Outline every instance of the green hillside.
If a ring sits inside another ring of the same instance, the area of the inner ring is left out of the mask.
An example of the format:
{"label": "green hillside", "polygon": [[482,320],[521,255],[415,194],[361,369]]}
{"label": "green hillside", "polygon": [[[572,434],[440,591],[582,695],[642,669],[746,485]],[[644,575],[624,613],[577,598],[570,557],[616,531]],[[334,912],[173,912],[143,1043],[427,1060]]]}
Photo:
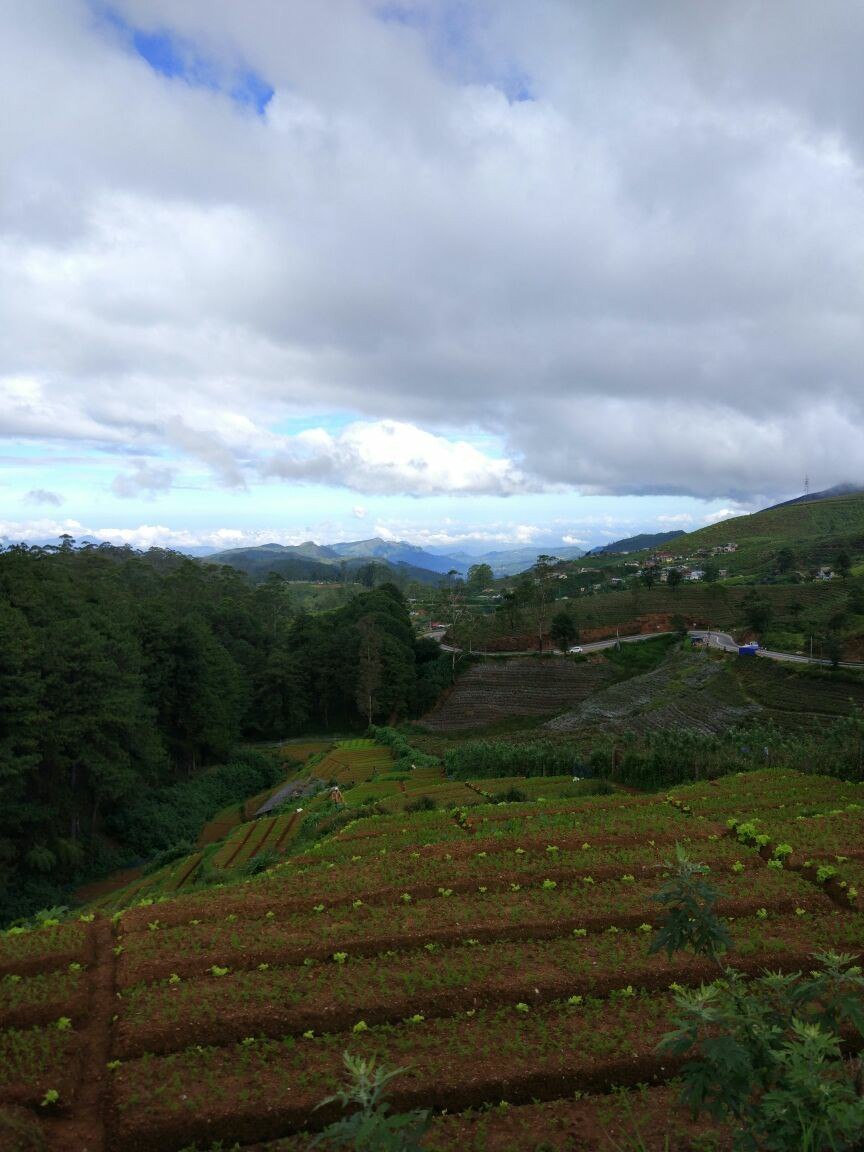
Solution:
{"label": "green hillside", "polygon": [[736,517],[679,537],[674,544],[675,554],[691,555],[701,549],[710,550],[730,542],[738,543],[737,553],[723,555],[723,566],[734,572],[756,572],[772,562],[778,551],[788,547],[801,565],[830,564],[842,548],[856,554],[864,552],[864,492],[810,502],[782,505],[744,516]]}
{"label": "green hillside", "polygon": [[683,530],[674,530],[666,532],[650,533],[643,533],[611,542],[592,549],[588,556],[594,556],[636,552],[665,546],[684,535]]}

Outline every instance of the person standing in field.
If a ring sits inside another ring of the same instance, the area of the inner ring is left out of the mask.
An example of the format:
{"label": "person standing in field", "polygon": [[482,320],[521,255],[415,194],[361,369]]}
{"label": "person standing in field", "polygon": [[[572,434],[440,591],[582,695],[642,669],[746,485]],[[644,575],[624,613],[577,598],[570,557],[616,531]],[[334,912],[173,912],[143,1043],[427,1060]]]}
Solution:
{"label": "person standing in field", "polygon": [[330,798],[336,808],[344,805],[344,799],[338,786],[333,786],[330,790]]}

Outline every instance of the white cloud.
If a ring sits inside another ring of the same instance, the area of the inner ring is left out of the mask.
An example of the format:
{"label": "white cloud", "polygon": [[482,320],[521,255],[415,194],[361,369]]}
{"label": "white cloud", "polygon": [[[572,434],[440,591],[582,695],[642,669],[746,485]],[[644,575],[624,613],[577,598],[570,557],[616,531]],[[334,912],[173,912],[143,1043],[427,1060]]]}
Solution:
{"label": "white cloud", "polygon": [[[10,541],[53,541],[65,532],[80,540],[86,537],[119,545],[127,544],[135,548],[164,547],[179,550],[204,547],[219,550],[237,547],[252,547],[270,543],[296,545],[312,539],[323,545],[353,539],[352,531],[339,524],[324,521],[297,529],[286,529],[281,527],[247,528],[221,527],[213,529],[180,529],[158,524],[140,524],[136,526],[105,526],[86,524],[74,519],[60,520],[41,519],[26,521],[0,521],[0,539]],[[377,522],[372,530],[374,535],[389,541],[408,541],[421,547],[442,546],[457,548],[462,545],[482,545],[491,548],[533,544],[536,537],[549,534],[534,526],[504,524],[462,529],[455,525],[441,529],[433,529],[413,523]]]}
{"label": "white cloud", "polygon": [[678,513],[676,514],[658,514],[656,520],[659,524],[666,525],[688,525],[693,523],[693,516],[688,513]]}
{"label": "white cloud", "polygon": [[375,535],[387,541],[407,540],[422,547],[448,547],[457,548],[464,545],[485,545],[491,550],[496,547],[513,547],[533,544],[537,537],[550,534],[537,526],[508,523],[491,523],[481,527],[470,525],[464,526],[445,521],[444,527],[431,528],[420,522],[391,522],[378,521],[374,527]]}
{"label": "white cloud", "polygon": [[171,489],[176,473],[176,469],[165,466],[152,465],[145,460],[139,460],[131,462],[131,471],[117,475],[112,482],[111,491],[120,498],[135,498],[143,495],[152,497],[159,493],[165,493]]}
{"label": "white cloud", "polygon": [[[789,0],[782,9],[735,0],[691,14],[686,4],[464,3],[454,36],[452,6],[418,0],[416,23],[383,19],[378,4],[345,0],[337,20],[316,0],[274,6],[269,0],[117,0],[113,6],[131,25],[177,33],[212,58],[219,76],[251,68],[276,90],[264,118],[237,107],[227,95],[158,75],[85,0],[11,0],[0,8],[0,148],[0,435],[75,444],[153,462],[172,454],[205,466],[218,484],[241,489],[264,469],[273,479],[314,480],[358,491],[502,495],[564,486],[601,493],[688,493],[732,501],[798,491],[805,471],[830,483],[864,478],[864,280],[864,129],[862,125],[864,8],[855,0]],[[284,441],[275,430],[289,417],[337,413],[357,419],[351,430]],[[501,455],[472,446],[473,434],[492,437]]]}
{"label": "white cloud", "polygon": [[357,519],[364,519],[367,515],[367,510],[365,507],[357,505],[352,510],[352,515]]}
{"label": "white cloud", "polygon": [[263,474],[289,480],[330,484],[370,493],[408,493],[414,495],[431,495],[440,493],[509,495],[526,488],[528,484],[511,461],[489,457],[464,440],[453,441],[406,423],[392,420],[354,422],[335,435],[321,428],[307,430],[284,440],[282,448],[268,459],[263,467]]}
{"label": "white cloud", "polygon": [[588,540],[569,534],[562,535],[562,543],[569,546],[572,546],[588,548],[591,544]]}
{"label": "white cloud", "polygon": [[706,526],[714,524],[746,514],[745,510],[740,508],[723,508],[703,516],[703,522]]}
{"label": "white cloud", "polygon": [[55,520],[44,518],[24,521],[0,521],[0,540],[16,543],[40,540],[55,540],[62,535],[67,534],[77,537],[86,533],[81,522],[74,519]]}

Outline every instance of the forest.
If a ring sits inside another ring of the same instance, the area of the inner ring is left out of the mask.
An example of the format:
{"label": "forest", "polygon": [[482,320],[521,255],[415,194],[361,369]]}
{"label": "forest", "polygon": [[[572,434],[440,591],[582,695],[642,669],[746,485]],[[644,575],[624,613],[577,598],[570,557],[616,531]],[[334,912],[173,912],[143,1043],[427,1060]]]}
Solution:
{"label": "forest", "polygon": [[144,852],[168,848],[185,832],[182,810],[206,818],[221,805],[265,787],[279,770],[271,759],[238,747],[277,739],[306,730],[360,730],[370,722],[415,715],[434,700],[450,673],[435,644],[415,640],[403,596],[393,584],[361,593],[336,610],[311,617],[294,611],[287,583],[276,575],[257,585],[231,568],[203,565],[163,549],[142,553],[106,545],[76,547],[67,537],[58,548],[16,546],[0,552],[0,908],[47,904],[69,879],[94,875]]}

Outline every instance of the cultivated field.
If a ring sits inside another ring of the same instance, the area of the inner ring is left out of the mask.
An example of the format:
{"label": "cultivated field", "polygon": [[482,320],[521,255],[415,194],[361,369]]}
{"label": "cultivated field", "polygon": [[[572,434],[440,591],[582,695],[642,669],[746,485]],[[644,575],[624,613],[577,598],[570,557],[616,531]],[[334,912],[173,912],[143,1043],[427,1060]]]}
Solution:
{"label": "cultivated field", "polygon": [[711,659],[700,653],[674,652],[655,670],[611,686],[587,699],[578,708],[554,718],[544,727],[559,733],[596,729],[642,733],[663,730],[687,730],[707,734],[723,732],[756,716],[763,711],[762,706],[745,696],[737,686],[728,661]]}
{"label": "cultivated field", "polygon": [[549,716],[577,704],[614,678],[614,672],[607,664],[579,664],[563,659],[538,660],[526,659],[492,660],[473,666],[458,679],[452,690],[420,723],[430,731],[452,732],[483,727],[511,717]]}
{"label": "cultivated field", "polygon": [[[436,1150],[472,1148],[612,1149],[632,1131],[633,1109],[649,1120],[645,1148],[729,1148],[729,1133],[689,1119],[669,1085],[677,1060],[655,1050],[673,1011],[670,987],[713,978],[716,969],[690,954],[648,956],[659,907],[653,900],[677,842],[710,867],[736,947],[729,960],[742,971],[810,969],[810,953],[828,948],[855,952],[864,938],[864,922],[853,883],[864,871],[864,787],[827,778],[768,770],[678,789],[666,796],[611,796],[498,805],[431,811],[361,818],[244,882],[135,904],[109,918],[90,912],[80,920],[0,935],[0,1134],[14,1122],[29,1142],[0,1146],[38,1149],[37,1134],[49,1148],[157,1152],[269,1144],[272,1149],[304,1149],[306,1128],[321,1128],[339,1109],[313,1110],[338,1084],[345,1049],[407,1068],[393,1084],[394,1106],[437,1109],[427,1147]],[[817,862],[831,859],[834,872],[818,874]],[[634,1090],[623,1097],[608,1094],[615,1085]]]}

